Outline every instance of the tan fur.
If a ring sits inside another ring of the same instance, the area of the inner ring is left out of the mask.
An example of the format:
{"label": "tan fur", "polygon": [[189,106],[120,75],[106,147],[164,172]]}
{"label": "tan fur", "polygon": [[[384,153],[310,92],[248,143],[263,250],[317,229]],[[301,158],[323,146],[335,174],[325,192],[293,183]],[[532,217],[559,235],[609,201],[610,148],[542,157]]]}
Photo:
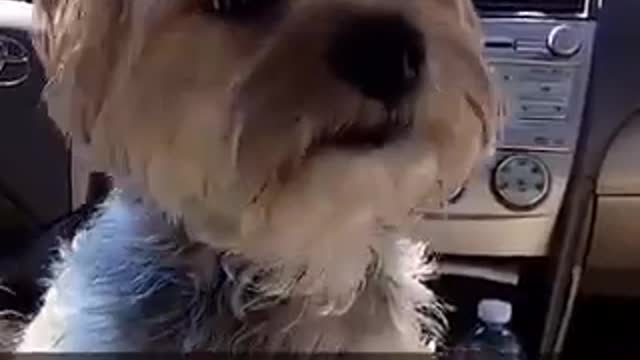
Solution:
{"label": "tan fur", "polygon": [[[371,249],[380,254],[397,254],[385,249],[411,230],[410,210],[426,198],[441,195],[439,183],[451,190],[463,183],[479,159],[490,149],[497,124],[496,102],[489,74],[483,61],[479,22],[468,0],[288,0],[281,16],[274,22],[237,23],[221,21],[199,12],[196,0],[37,0],[36,20],[43,25],[35,40],[51,80],[46,93],[53,119],[93,156],[96,164],[112,173],[120,185],[138,187],[166,212],[184,221],[191,238],[217,249],[237,252],[260,264],[284,264],[285,273],[303,266],[308,270],[293,293],[321,297],[349,305],[370,264]],[[382,105],[363,96],[331,73],[324,55],[341,20],[356,15],[364,16],[389,13],[404,15],[423,35],[427,51],[426,68],[419,88],[400,106],[414,114],[415,123],[407,137],[377,149],[348,150],[330,147],[310,148],[315,139],[352,123],[372,121],[385,111]],[[380,236],[380,227],[393,227],[398,236]]]}

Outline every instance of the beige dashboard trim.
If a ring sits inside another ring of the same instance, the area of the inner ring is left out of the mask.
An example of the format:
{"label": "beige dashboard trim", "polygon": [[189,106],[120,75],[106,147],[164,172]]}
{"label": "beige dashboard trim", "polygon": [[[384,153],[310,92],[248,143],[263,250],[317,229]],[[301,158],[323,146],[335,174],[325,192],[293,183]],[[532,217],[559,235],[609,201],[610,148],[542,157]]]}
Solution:
{"label": "beige dashboard trim", "polygon": [[620,132],[611,146],[605,159],[601,170],[597,188],[597,194],[602,195],[640,195],[640,115],[636,115]]}
{"label": "beige dashboard trim", "polygon": [[545,256],[548,252],[548,242],[554,223],[554,217],[532,217],[528,218],[511,218],[487,219],[480,221],[471,219],[425,220],[419,223],[415,230],[417,234],[414,238],[428,240],[438,253],[447,255],[470,256],[515,257],[528,257]]}
{"label": "beige dashboard trim", "polygon": [[605,159],[598,179],[595,218],[592,231],[590,252],[587,257],[587,266],[583,278],[582,291],[589,294],[601,294],[635,296],[640,295],[640,228],[640,115],[636,115],[618,134],[611,146]]}
{"label": "beige dashboard trim", "polygon": [[[595,268],[615,270],[629,270],[634,269],[640,272],[640,196],[600,196],[597,201],[596,218],[594,225],[591,247],[587,263],[589,268]],[[640,278],[637,284],[640,288]]]}

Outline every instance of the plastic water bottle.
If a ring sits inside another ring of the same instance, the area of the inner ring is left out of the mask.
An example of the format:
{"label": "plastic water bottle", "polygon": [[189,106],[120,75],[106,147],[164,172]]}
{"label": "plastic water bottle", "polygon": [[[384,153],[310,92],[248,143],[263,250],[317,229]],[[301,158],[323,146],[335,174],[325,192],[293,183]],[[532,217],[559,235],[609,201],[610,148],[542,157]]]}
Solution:
{"label": "plastic water bottle", "polygon": [[526,357],[522,347],[517,337],[508,327],[512,316],[512,308],[511,304],[503,301],[490,299],[485,299],[480,302],[478,306],[478,316],[480,323],[453,349],[452,358],[455,360],[525,360]]}

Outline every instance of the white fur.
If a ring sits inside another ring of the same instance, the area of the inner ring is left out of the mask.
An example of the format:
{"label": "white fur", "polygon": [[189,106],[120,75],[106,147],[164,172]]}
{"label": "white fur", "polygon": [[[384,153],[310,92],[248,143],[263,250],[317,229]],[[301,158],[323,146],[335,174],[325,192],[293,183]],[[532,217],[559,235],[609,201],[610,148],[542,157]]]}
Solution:
{"label": "white fur", "polygon": [[[436,339],[443,331],[442,313],[434,295],[422,284],[434,275],[434,265],[427,261],[425,244],[403,239],[389,240],[379,254],[373,253],[368,271],[351,290],[348,298],[338,298],[325,291],[310,288],[299,272],[289,273],[287,267],[262,268],[244,261],[241,256],[229,254],[220,257],[183,237],[181,233],[167,223],[165,217],[148,204],[138,203],[121,191],[111,197],[91,227],[77,235],[74,249],[64,250],[62,262],[45,300],[46,306],[27,329],[19,350],[24,352],[113,351],[266,351],[425,351],[425,341]],[[417,306],[431,310],[430,316],[419,316]],[[248,289],[257,293],[247,299],[243,298]],[[263,319],[257,323],[250,320],[256,316]],[[214,284],[224,278],[217,291]],[[255,274],[263,275],[256,281]]]}
{"label": "white fur", "polygon": [[[27,330],[20,350],[146,350],[150,349],[300,351],[424,351],[443,329],[441,307],[421,281],[433,276],[433,264],[424,264],[425,244],[405,239],[412,229],[411,209],[429,197],[440,196],[463,183],[479,159],[490,149],[496,125],[494,89],[482,58],[479,24],[468,0],[282,0],[288,6],[273,22],[237,23],[200,12],[196,1],[161,0],[39,0],[36,18],[44,30],[36,35],[36,45],[52,80],[46,92],[53,118],[94,156],[95,163],[113,174],[122,192],[110,200],[91,228],[77,237],[78,248],[65,255],[42,310]],[[423,36],[427,53],[419,87],[392,111],[412,124],[401,138],[374,149],[366,147],[344,148],[331,143],[345,129],[388,121],[386,108],[335,76],[325,56],[337,30],[350,18],[382,15],[400,15]],[[189,305],[157,300],[177,293],[195,294]],[[220,292],[212,283],[221,270],[230,277]],[[152,310],[146,303],[160,301],[169,318]],[[113,259],[123,268],[111,274],[104,259]],[[137,317],[130,314],[137,303],[147,314]],[[149,291],[142,293],[127,286],[133,283]],[[145,282],[131,274],[143,273]]]}

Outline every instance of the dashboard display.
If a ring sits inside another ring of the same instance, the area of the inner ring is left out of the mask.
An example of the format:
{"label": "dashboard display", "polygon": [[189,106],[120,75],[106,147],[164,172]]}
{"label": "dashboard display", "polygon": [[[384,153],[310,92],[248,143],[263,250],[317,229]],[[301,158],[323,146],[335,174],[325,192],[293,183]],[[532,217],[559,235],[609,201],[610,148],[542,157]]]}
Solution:
{"label": "dashboard display", "polygon": [[584,12],[586,5],[586,0],[474,0],[476,7],[482,12],[540,12],[549,13],[572,14]]}

